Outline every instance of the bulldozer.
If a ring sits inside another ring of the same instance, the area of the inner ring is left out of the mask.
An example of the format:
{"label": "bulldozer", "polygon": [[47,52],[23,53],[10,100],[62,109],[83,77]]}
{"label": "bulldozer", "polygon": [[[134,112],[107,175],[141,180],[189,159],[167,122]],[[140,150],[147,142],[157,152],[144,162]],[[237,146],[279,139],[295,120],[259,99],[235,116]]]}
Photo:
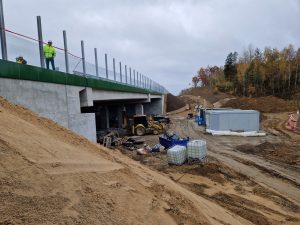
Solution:
{"label": "bulldozer", "polygon": [[158,122],[152,120],[148,120],[148,119],[146,115],[134,115],[133,118],[132,133],[138,135],[138,136],[142,136],[146,134],[152,134],[156,135],[162,132],[163,130],[163,126]]}

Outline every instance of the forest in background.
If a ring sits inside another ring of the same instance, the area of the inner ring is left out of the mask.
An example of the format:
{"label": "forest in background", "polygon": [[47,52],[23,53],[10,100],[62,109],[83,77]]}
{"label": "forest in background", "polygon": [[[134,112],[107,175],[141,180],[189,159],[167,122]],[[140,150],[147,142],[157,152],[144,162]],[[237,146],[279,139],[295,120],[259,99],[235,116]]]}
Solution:
{"label": "forest in background", "polygon": [[283,98],[289,98],[293,97],[293,94],[300,90],[300,48],[296,49],[291,45],[281,50],[274,48],[266,47],[263,51],[250,45],[240,56],[237,52],[232,52],[227,55],[224,66],[208,66],[205,68],[201,67],[197,73],[192,79],[193,87],[205,86],[209,86],[217,90],[240,96],[249,96],[254,97],[271,95]]}

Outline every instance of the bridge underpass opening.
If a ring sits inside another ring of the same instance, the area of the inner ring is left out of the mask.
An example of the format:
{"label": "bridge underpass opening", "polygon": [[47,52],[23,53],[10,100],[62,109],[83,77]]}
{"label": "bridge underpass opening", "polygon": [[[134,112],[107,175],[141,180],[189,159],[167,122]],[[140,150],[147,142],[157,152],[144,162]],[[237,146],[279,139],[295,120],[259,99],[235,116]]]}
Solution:
{"label": "bridge underpass opening", "polygon": [[128,128],[129,123],[129,119],[136,115],[143,115],[143,114],[147,115],[162,114],[162,99],[152,99],[150,102],[146,100],[117,100],[93,101],[93,106],[87,107],[81,107],[81,113],[94,113],[95,117],[96,133],[102,132],[108,129],[124,129]]}

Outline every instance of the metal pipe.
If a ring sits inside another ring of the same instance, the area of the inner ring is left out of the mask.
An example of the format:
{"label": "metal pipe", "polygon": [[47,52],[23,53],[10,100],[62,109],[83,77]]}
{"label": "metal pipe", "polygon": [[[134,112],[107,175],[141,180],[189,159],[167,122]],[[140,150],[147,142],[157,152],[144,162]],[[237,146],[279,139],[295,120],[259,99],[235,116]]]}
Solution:
{"label": "metal pipe", "polygon": [[135,70],[133,70],[133,83],[134,87],[136,82],[135,81],[136,78],[135,77]]}
{"label": "metal pipe", "polygon": [[125,65],[125,77],[126,85],[128,83],[127,72],[127,65]]}
{"label": "metal pipe", "polygon": [[65,59],[66,73],[67,73],[71,72],[69,70],[69,61],[68,52],[67,37],[66,31],[64,29],[63,33],[64,45]]}
{"label": "metal pipe", "polygon": [[143,75],[141,73],[141,86],[143,89]]}
{"label": "metal pipe", "polygon": [[94,48],[95,60],[96,74],[97,77],[99,77],[99,73],[98,60],[97,52],[97,48]]}
{"label": "metal pipe", "polygon": [[119,62],[120,72],[120,82],[122,82],[122,66],[121,62]]}
{"label": "metal pipe", "polygon": [[2,59],[4,60],[8,60],[7,48],[6,37],[5,29],[4,12],[3,4],[2,0],[0,0],[0,31],[1,45]]}
{"label": "metal pipe", "polygon": [[130,76],[130,86],[132,83],[132,71],[130,66],[129,70]]}
{"label": "metal pipe", "polygon": [[136,84],[137,88],[139,85],[138,74],[139,74],[137,70],[136,73]]}
{"label": "metal pipe", "polygon": [[86,74],[86,70],[85,57],[84,46],[84,42],[82,39],[81,44],[82,57],[83,71],[84,77]]}
{"label": "metal pipe", "polygon": [[39,46],[40,60],[40,64],[42,68],[45,68],[45,63],[43,49],[43,42],[42,29],[41,20],[41,16],[37,16],[37,24],[38,36]]}
{"label": "metal pipe", "polygon": [[113,58],[113,71],[114,77],[114,81],[116,81],[116,73],[115,62],[115,58]]}
{"label": "metal pipe", "polygon": [[105,65],[106,75],[106,79],[108,79],[108,60],[107,53],[105,53]]}

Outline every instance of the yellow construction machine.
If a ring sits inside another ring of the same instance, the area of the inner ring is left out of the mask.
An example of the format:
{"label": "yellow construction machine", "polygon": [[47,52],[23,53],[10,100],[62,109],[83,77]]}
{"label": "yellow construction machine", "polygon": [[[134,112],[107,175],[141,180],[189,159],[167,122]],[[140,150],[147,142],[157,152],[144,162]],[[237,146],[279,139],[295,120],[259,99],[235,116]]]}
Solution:
{"label": "yellow construction machine", "polygon": [[139,136],[142,136],[146,134],[152,134],[156,135],[161,133],[163,130],[163,125],[158,122],[153,120],[149,120],[146,115],[135,115],[133,118],[132,133]]}

